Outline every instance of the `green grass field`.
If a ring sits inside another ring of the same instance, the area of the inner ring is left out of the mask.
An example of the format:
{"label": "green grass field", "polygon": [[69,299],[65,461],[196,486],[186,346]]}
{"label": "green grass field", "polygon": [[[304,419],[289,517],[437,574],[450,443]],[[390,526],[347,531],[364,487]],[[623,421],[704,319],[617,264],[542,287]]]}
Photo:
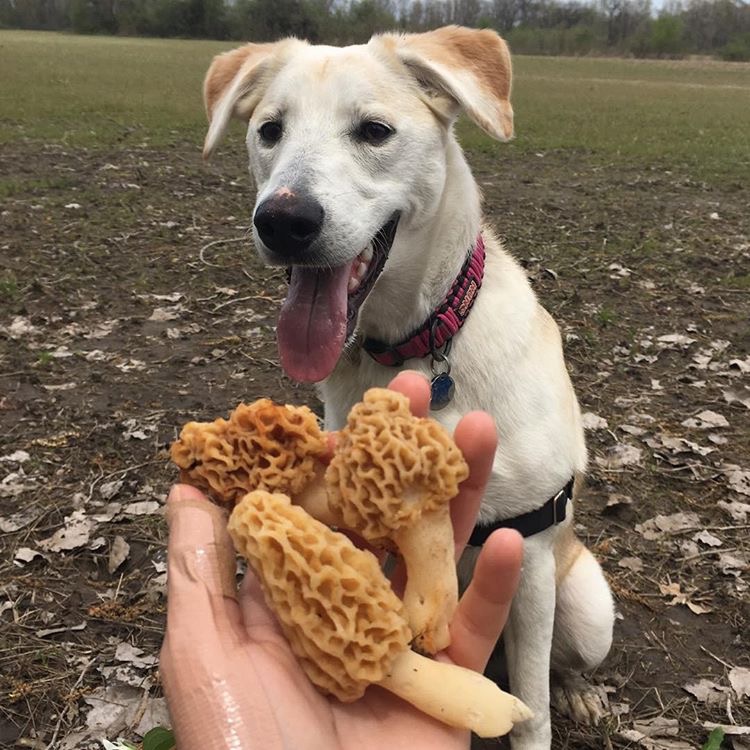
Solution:
{"label": "green grass field", "polygon": [[[518,135],[510,148],[524,152],[541,152],[553,149],[581,149],[601,162],[636,161],[674,168],[698,169],[703,180],[750,174],[750,68],[747,64],[528,57],[515,58],[514,102]],[[155,146],[186,139],[201,143],[204,125],[199,85],[212,55],[234,45],[220,42],[90,37],[31,32],[0,31],[0,144],[20,139],[43,140],[90,147],[147,142]],[[461,126],[462,139],[470,149],[493,152],[501,148],[470,127]]]}

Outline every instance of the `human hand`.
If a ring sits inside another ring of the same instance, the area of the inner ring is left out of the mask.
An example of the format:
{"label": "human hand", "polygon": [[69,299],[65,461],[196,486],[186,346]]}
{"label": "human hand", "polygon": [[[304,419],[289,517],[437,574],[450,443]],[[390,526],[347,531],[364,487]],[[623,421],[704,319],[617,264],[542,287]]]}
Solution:
{"label": "human hand", "polygon": [[[439,723],[378,686],[370,686],[362,699],[348,705],[320,694],[310,683],[292,653],[271,611],[267,608],[257,578],[249,571],[237,592],[234,581],[235,553],[227,532],[225,513],[192,487],[177,484],[170,494],[167,513],[170,528],[167,631],[161,655],[161,673],[179,750],[349,750],[416,749],[451,750],[469,747],[469,733]],[[522,539],[515,531],[501,530],[492,535],[481,552],[472,582],[463,596],[451,624],[452,644],[439,658],[481,672],[505,623],[520,571]],[[462,550],[471,531],[492,464],[496,441],[494,425],[488,415],[477,412],[464,416],[453,434],[469,465],[470,474],[450,506],[458,554]],[[425,416],[429,401],[429,385],[416,373],[401,373],[389,387],[408,395],[414,415]]]}

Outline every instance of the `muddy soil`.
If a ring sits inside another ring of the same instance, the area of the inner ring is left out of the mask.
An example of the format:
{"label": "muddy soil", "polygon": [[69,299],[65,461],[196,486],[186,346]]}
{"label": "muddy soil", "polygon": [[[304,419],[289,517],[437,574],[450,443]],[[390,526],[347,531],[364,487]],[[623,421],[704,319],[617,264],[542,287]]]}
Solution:
{"label": "muddy soil", "polygon": [[[264,396],[321,408],[312,389],[289,382],[278,367],[273,326],[286,283],[281,273],[263,268],[249,249],[248,233],[253,194],[241,156],[228,151],[205,167],[193,143],[167,149],[81,150],[16,144],[2,149],[0,320],[0,512],[3,554],[0,560],[0,747],[99,747],[97,736],[137,736],[129,719],[86,740],[87,699],[116,682],[115,665],[131,670],[130,683],[158,707],[159,686],[157,665],[115,660],[118,644],[125,643],[157,655],[163,633],[165,530],[161,504],[175,475],[166,451],[184,421],[222,416],[241,400]],[[561,324],[572,377],[588,420],[591,467],[585,496],[576,514],[580,532],[602,561],[616,596],[619,615],[612,655],[592,678],[609,705],[610,717],[593,729],[554,714],[555,748],[638,747],[636,735],[650,719],[662,720],[665,747],[699,747],[708,734],[703,722],[750,725],[750,705],[729,686],[732,669],[748,666],[748,454],[748,307],[750,240],[747,186],[733,180],[709,184],[673,165],[613,165],[570,151],[471,158],[492,224],[524,266],[544,304]],[[712,682],[702,700],[684,688],[702,679]],[[130,546],[124,562],[112,558],[118,536]]]}

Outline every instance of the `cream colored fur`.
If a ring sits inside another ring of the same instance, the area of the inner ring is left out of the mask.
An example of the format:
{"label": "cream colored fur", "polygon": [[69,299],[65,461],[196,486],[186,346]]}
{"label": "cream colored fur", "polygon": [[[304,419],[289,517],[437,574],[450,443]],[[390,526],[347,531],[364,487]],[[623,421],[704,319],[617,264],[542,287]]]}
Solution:
{"label": "cream colored fur", "polygon": [[[509,518],[536,508],[586,468],[586,451],[579,407],[566,370],[558,327],[538,302],[521,267],[504,249],[482,218],[480,192],[451,129],[461,108],[493,137],[506,138],[512,134],[509,58],[506,45],[494,34],[453,27],[421,35],[375,37],[369,44],[335,49],[289,39],[276,45],[251,45],[215,59],[204,86],[210,121],[205,153],[213,152],[233,115],[248,120],[247,149],[258,192],[256,206],[273,193],[290,188],[308,190],[325,209],[326,221],[314,249],[322,265],[338,266],[352,260],[396,210],[402,217],[385,269],[360,311],[357,338],[346,350],[333,373],[320,385],[327,429],[342,427],[347,412],[369,386],[388,384],[396,370],[379,365],[357,346],[364,335],[395,343],[422,324],[447,291],[481,228],[488,249],[484,282],[471,314],[454,340],[451,358],[457,393],[449,407],[433,415],[451,430],[465,412],[481,408],[494,416],[500,437],[493,472],[480,515],[482,521]],[[611,596],[598,564],[588,552],[578,553],[574,535],[563,528],[572,524],[572,509],[565,524],[526,539],[522,582],[506,632],[510,688],[535,711],[535,719],[518,726],[511,737],[514,750],[544,750],[550,746],[549,679],[552,652],[559,670],[594,667],[606,655],[611,639],[613,612]],[[397,132],[385,146],[364,148],[347,135],[362,117],[390,123]],[[258,142],[257,128],[270,118],[283,120],[284,136],[272,149]],[[556,612],[556,559],[566,561]],[[429,375],[429,362],[417,359],[405,365]],[[270,257],[256,236],[260,256]],[[553,632],[565,640],[553,648]]]}

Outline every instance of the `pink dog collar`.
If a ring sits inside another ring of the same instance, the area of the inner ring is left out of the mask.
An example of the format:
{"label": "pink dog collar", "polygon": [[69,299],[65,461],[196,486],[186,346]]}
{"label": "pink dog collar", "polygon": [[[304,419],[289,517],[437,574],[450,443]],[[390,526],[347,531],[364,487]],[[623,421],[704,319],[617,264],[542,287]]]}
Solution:
{"label": "pink dog collar", "polygon": [[448,344],[462,326],[472,307],[482,283],[485,259],[485,245],[480,233],[474,247],[448,293],[442,303],[424,323],[404,341],[392,345],[368,337],[364,342],[362,347],[374,360],[383,365],[396,367],[402,365],[407,359],[422,358],[432,354],[440,362],[439,352]]}

